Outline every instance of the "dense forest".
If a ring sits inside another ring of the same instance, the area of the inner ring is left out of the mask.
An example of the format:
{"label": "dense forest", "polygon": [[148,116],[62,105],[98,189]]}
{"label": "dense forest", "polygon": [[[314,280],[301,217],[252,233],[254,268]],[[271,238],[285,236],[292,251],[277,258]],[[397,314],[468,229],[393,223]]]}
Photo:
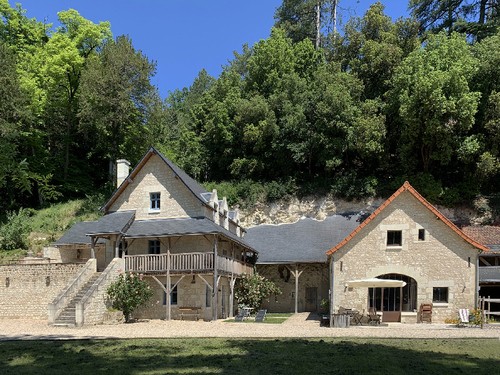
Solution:
{"label": "dense forest", "polygon": [[235,46],[234,57],[216,78],[202,70],[189,88],[174,91],[162,99],[150,81],[155,72],[155,64],[134,47],[128,36],[113,37],[109,23],[94,24],[74,10],[60,11],[58,28],[27,17],[21,5],[12,8],[6,0],[0,1],[0,213],[24,207],[38,207],[112,188],[114,160],[125,157],[134,164],[152,144],[200,182],[227,190],[233,203],[256,186],[266,186],[269,200],[291,194],[329,193],[346,198],[388,194],[407,179],[432,202],[450,205],[471,201],[476,195],[499,196],[500,165],[500,2],[495,0],[410,0],[411,18],[394,20],[386,15],[382,3],[374,3],[362,17],[348,19],[340,29],[336,27],[338,0],[284,0],[275,13],[275,24],[268,38],[250,46]]}

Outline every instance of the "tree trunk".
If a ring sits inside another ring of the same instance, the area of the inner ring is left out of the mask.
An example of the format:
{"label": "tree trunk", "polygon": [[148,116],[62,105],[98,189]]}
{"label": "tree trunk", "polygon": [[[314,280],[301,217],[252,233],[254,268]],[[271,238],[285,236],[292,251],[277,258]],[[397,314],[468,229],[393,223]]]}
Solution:
{"label": "tree trunk", "polygon": [[316,37],[315,48],[318,50],[320,47],[321,24],[321,3],[319,0],[316,5]]}

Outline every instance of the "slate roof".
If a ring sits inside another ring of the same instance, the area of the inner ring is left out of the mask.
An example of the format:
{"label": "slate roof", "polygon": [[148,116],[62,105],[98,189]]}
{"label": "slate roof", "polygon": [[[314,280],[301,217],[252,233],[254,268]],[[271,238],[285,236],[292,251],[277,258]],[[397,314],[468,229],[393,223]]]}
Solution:
{"label": "slate roof", "polygon": [[261,225],[247,229],[246,241],[254,248],[259,251],[258,264],[285,263],[304,263],[323,262],[327,261],[326,251],[339,242],[349,233],[360,224],[365,215],[353,213],[349,214],[328,216],[323,222],[310,218],[305,218],[291,224],[269,225]]}
{"label": "slate roof", "polygon": [[[73,225],[63,236],[53,243],[54,246],[68,245],[75,244],[85,244],[90,245],[90,238],[85,234],[96,230],[98,222],[96,220],[92,222],[79,222]],[[105,243],[104,239],[99,239],[96,243]]]}
{"label": "slate roof", "polygon": [[500,253],[500,226],[469,226],[461,228],[463,232],[476,241],[487,246],[491,251],[496,253]]}
{"label": "slate roof", "polygon": [[185,218],[165,219],[143,220],[135,220],[125,235],[125,238],[160,237],[188,235],[218,234],[230,239],[249,249],[254,250],[248,242],[232,233],[221,226],[204,217],[198,218]]}
{"label": "slate roof", "polygon": [[95,228],[94,228],[86,233],[90,235],[107,234],[117,234],[124,233],[127,229],[131,222],[135,216],[135,211],[119,211],[102,216],[97,222]]}
{"label": "slate roof", "polygon": [[399,189],[380,206],[364,221],[345,238],[327,252],[327,255],[331,255],[338,250],[348,242],[364,228],[369,223],[379,215],[381,211],[385,209],[388,205],[402,193],[406,191],[412,195],[435,215],[437,219],[439,219],[463,239],[470,244],[480,250],[487,252],[490,250],[487,247],[477,242],[462,231],[439,211],[424,198],[412,187],[407,180]]}

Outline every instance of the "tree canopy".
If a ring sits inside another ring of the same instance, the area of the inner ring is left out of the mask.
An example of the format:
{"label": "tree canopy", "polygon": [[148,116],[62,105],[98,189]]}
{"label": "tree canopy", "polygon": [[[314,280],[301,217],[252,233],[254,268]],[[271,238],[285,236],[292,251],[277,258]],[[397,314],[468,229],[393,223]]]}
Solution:
{"label": "tree canopy", "polygon": [[11,7],[7,0],[0,0],[0,207],[2,211],[44,205],[52,201],[82,196],[112,185],[114,160],[125,157],[135,164],[151,144],[156,147],[200,182],[244,184],[254,182],[270,187],[274,198],[290,193],[330,193],[349,198],[388,193],[407,179],[435,203],[460,204],[479,194],[497,195],[500,178],[500,38],[497,1],[409,1],[414,17],[394,21],[386,15],[382,3],[374,3],[363,16],[348,19],[341,31],[333,31],[338,1],[285,0],[275,13],[275,24],[268,38],[240,49],[215,78],[202,69],[190,87],[177,89],[162,100],[151,81],[157,67],[142,53],[136,50],[129,36],[113,37],[108,22],[94,24],[74,10],[60,11],[58,28],[27,18],[21,6]]}

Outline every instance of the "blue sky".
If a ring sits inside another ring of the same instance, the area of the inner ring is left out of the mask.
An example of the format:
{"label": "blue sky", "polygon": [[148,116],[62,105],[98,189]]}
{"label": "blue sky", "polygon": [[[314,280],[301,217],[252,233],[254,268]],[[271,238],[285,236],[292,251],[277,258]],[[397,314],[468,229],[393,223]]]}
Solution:
{"label": "blue sky", "polygon": [[[72,8],[77,10],[82,16],[95,22],[110,21],[113,35],[129,35],[136,49],[142,51],[149,59],[157,62],[157,72],[152,81],[158,87],[162,97],[166,97],[169,91],[189,87],[200,70],[204,68],[215,78],[219,75],[222,67],[233,58],[233,51],[240,52],[243,44],[247,43],[251,45],[269,36],[271,28],[274,23],[274,14],[277,7],[281,5],[282,0],[116,0],[27,0],[21,1],[9,0],[11,6],[20,1],[28,16],[47,23],[57,24],[57,12]],[[339,6],[343,21],[347,21],[350,15],[362,16],[366,10],[376,0],[340,0]],[[395,19],[407,14],[407,0],[382,0],[386,7],[386,13]]]}

